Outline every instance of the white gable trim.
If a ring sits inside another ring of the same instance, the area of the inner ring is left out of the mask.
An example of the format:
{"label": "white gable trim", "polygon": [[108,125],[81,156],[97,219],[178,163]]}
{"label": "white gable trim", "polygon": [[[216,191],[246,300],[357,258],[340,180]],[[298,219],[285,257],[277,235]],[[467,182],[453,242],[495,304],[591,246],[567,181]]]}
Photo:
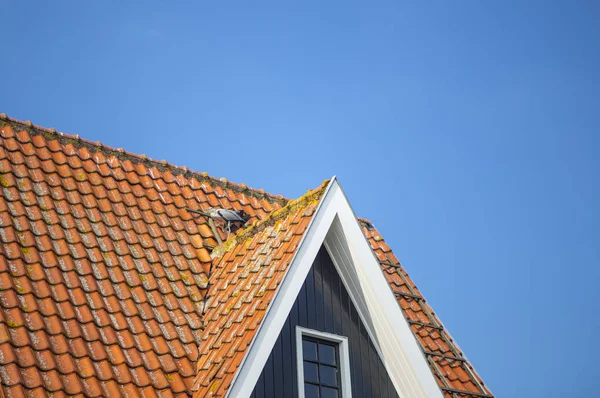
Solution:
{"label": "white gable trim", "polygon": [[227,397],[249,397],[252,392],[321,246],[325,245],[372,340],[385,366],[399,396],[403,398],[442,397],[439,387],[382,272],[379,264],[335,176],[327,188],[292,261],[288,271],[273,300],[244,358],[228,392]]}

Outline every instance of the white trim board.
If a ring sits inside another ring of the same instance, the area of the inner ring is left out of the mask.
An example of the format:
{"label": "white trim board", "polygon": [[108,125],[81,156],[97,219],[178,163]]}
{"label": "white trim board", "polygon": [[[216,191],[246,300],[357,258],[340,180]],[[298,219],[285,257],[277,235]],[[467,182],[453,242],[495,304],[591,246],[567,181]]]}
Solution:
{"label": "white trim board", "polygon": [[304,389],[304,361],[302,344],[303,336],[308,336],[336,343],[339,345],[339,368],[341,383],[340,389],[341,389],[342,398],[352,398],[350,373],[349,350],[348,339],[347,337],[306,328],[300,326],[296,326],[296,344],[297,362],[298,398],[305,398]]}
{"label": "white trim board", "polygon": [[228,392],[227,397],[249,397],[252,392],[321,246],[325,245],[346,288],[363,321],[399,396],[403,398],[442,397],[441,391],[396,300],[375,256],[335,176],[327,188],[282,282],[244,358]]}

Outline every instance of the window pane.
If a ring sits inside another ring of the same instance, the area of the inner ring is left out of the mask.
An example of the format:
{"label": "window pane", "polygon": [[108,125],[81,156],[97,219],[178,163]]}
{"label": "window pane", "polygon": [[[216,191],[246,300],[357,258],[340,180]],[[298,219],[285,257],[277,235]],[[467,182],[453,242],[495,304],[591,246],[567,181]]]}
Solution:
{"label": "window pane", "polygon": [[307,360],[317,361],[317,344],[314,342],[306,340],[303,340],[302,345],[303,353],[303,357],[306,361]]}
{"label": "window pane", "polygon": [[304,380],[316,383],[318,383],[318,365],[313,363],[308,362],[304,362]]}
{"label": "window pane", "polygon": [[320,365],[319,369],[320,373],[320,383],[323,384],[337,387],[337,372],[336,368],[324,365]]}
{"label": "window pane", "polygon": [[333,388],[325,387],[321,387],[320,390],[320,398],[338,398],[338,390]]}
{"label": "window pane", "polygon": [[334,346],[323,344],[319,344],[319,362],[328,364],[333,365],[335,366],[337,361],[336,360],[336,350]]}
{"label": "window pane", "polygon": [[304,384],[305,388],[305,398],[319,398],[319,390],[318,386],[306,383]]}

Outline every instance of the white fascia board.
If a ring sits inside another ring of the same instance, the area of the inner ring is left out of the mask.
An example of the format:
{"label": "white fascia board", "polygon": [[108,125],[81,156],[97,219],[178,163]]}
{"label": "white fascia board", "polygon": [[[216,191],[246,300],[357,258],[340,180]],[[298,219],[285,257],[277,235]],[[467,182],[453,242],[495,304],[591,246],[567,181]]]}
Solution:
{"label": "white fascia board", "polygon": [[340,202],[336,209],[337,215],[327,234],[325,245],[346,288],[377,350],[400,397],[443,397],[442,393],[422,351],[381,269],[380,264],[371,248],[347,199],[341,190]]}
{"label": "white fascia board", "polygon": [[325,245],[375,345],[399,396],[403,398],[442,397],[439,387],[382,272],[379,264],[335,176],[327,188],[284,278],[244,358],[228,392],[227,397],[250,397],[252,392],[321,246]]}

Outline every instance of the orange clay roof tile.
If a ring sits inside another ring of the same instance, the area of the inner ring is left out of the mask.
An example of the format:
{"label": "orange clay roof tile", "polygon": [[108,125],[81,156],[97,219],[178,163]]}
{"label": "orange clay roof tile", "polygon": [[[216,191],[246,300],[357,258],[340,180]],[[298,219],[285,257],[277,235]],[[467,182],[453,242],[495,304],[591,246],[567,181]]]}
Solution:
{"label": "orange clay roof tile", "polygon": [[[0,382],[5,396],[183,396],[208,394],[225,395],[280,283],[317,206],[323,187],[307,195],[313,199],[294,201],[200,173],[65,134],[6,117],[0,114],[0,368]],[[359,219],[378,260],[446,398],[492,396],[369,220]],[[192,212],[210,207],[240,208],[250,215],[249,228],[228,239],[221,228],[217,237],[202,215]]]}
{"label": "orange clay roof tile", "polygon": [[472,367],[426,301],[381,236],[369,221],[362,219],[361,224],[363,231],[380,263],[383,272],[396,296],[402,310],[426,357],[440,387],[447,397],[478,397],[493,396]]}
{"label": "orange clay roof tile", "polygon": [[[281,260],[269,260],[267,256],[273,246],[293,246],[299,243],[306,230],[313,212],[306,209],[316,209],[327,184],[323,184],[320,188],[310,192],[296,201],[289,202],[284,208],[274,212],[263,221],[239,232],[221,245],[213,253],[213,271],[210,277],[210,290],[205,321],[209,321],[202,336],[197,367],[198,373],[194,386],[196,397],[224,395],[243,359],[256,331],[256,323],[262,319],[273,295],[265,293],[267,286],[274,290],[281,284],[291,262],[291,257]],[[282,245],[282,241],[285,235],[290,235],[291,239]],[[307,222],[294,222],[307,218]]]}
{"label": "orange clay roof tile", "polygon": [[[45,392],[59,395],[113,396],[127,392],[139,396],[154,390],[158,395],[189,394],[193,381],[202,325],[202,314],[211,264],[210,249],[218,243],[205,219],[189,211],[206,209],[211,203],[244,210],[257,219],[284,205],[287,200],[173,166],[9,119],[4,117],[0,123],[0,349],[4,353],[0,381],[8,396],[30,395]],[[249,207],[248,197],[255,199]]]}

